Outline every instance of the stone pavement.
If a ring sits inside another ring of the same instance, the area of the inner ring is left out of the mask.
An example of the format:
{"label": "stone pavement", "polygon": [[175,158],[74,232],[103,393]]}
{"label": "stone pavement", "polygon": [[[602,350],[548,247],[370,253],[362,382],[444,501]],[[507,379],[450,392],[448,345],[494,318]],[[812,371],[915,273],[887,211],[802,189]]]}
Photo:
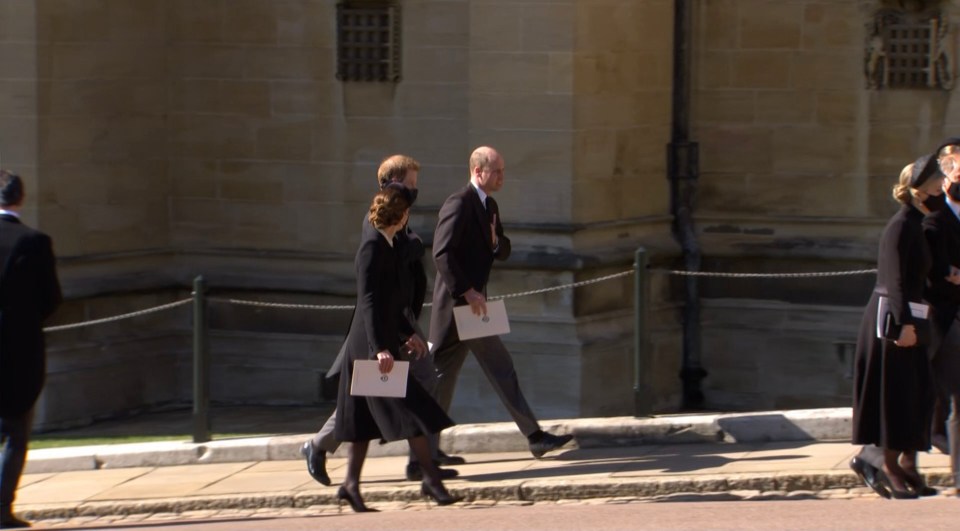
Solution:
{"label": "stone pavement", "polygon": [[[542,423],[551,431],[575,434],[573,444],[538,461],[522,448],[522,440],[512,423],[456,426],[443,444],[450,451],[464,455],[468,463],[459,467],[460,477],[446,483],[451,491],[466,496],[468,504],[536,503],[548,501],[663,498],[754,499],[805,497],[852,497],[869,495],[846,466],[856,449],[842,439],[848,437],[849,408],[728,415],[675,415],[646,419],[633,418],[556,420]],[[225,440],[202,444],[174,442],[32,451],[18,495],[16,510],[27,518],[46,521],[46,526],[73,525],[92,520],[144,519],[151,515],[231,515],[281,511],[310,512],[336,510],[335,487],[342,478],[346,460],[338,455],[330,459],[328,467],[335,485],[327,488],[312,481],[295,449],[308,435]],[[378,446],[365,465],[362,490],[366,500],[375,507],[404,509],[423,506],[418,484],[405,481],[403,447],[394,444]],[[936,453],[921,456],[921,467],[932,485],[946,485],[949,469],[947,457]]]}

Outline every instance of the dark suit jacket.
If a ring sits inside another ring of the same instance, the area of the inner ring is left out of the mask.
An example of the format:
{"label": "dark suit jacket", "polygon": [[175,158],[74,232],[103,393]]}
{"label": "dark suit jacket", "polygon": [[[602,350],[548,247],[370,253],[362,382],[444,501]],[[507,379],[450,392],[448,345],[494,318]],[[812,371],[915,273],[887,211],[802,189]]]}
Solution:
{"label": "dark suit jacket", "polygon": [[15,216],[0,215],[0,416],[18,416],[32,408],[42,389],[45,376],[45,347],[42,323],[60,304],[62,297],[56,271],[51,239],[47,235],[23,225]]}
{"label": "dark suit jacket", "polygon": [[[430,340],[436,350],[458,340],[453,314],[454,306],[467,304],[463,296],[471,287],[484,295],[494,259],[507,260],[511,251],[511,242],[504,234],[496,201],[488,195],[488,210],[484,208],[477,190],[469,184],[462,189],[448,197],[440,209],[438,224],[434,236],[433,253],[437,271],[433,296],[433,305],[430,328]],[[498,244],[495,250],[490,232],[490,222],[495,213],[497,221],[496,229]]]}
{"label": "dark suit jacket", "polygon": [[945,280],[951,266],[960,267],[960,221],[946,204],[943,208],[926,216],[923,222],[923,230],[931,252],[933,261],[929,276],[928,286],[925,294],[934,309],[934,319],[939,331],[944,335],[960,307],[960,287]]}

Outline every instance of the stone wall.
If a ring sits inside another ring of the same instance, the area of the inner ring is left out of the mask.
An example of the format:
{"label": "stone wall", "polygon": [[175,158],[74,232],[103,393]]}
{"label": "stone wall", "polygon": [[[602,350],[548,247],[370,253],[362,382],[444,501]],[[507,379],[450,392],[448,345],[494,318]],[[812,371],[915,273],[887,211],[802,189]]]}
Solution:
{"label": "stone wall", "polygon": [[[682,281],[664,271],[681,267],[671,235],[665,150],[670,138],[674,4],[668,0],[402,0],[402,80],[397,83],[339,82],[335,77],[336,2],[332,0],[38,0],[0,1],[0,147],[4,165],[25,174],[30,189],[27,221],[54,235],[68,302],[51,325],[109,315],[185,297],[195,276],[203,274],[216,296],[322,304],[351,304],[354,295],[353,255],[366,202],[375,190],[374,171],[382,157],[402,151],[421,161],[420,196],[412,226],[430,242],[441,201],[467,181],[466,157],[475,145],[492,144],[505,155],[507,182],[498,198],[515,254],[495,269],[489,289],[491,296],[554,287],[630,269],[637,246],[647,247],[655,270],[651,275],[649,377],[656,411],[676,410],[680,391]],[[951,131],[958,119],[952,91],[864,89],[864,24],[881,3],[865,0],[821,1],[713,0],[694,4],[692,139],[700,145],[700,179],[695,218],[706,270],[757,272],[842,270],[873,267],[878,231],[894,208],[888,191],[901,166]],[[737,409],[846,404],[846,361],[836,345],[851,341],[872,276],[809,280],[703,280],[702,345],[707,407]],[[602,283],[509,299],[513,331],[506,338],[528,399],[542,418],[630,414],[633,410],[633,279],[629,276]],[[190,396],[190,310],[179,309],[167,315],[51,336],[51,378],[38,424],[52,426],[153,405],[185,403]],[[225,402],[310,403],[320,400],[319,378],[335,353],[349,313],[258,309],[212,305],[213,399]],[[506,413],[472,360],[462,374],[452,416],[463,422],[505,420]],[[107,399],[89,397],[99,388],[113,389]]]}

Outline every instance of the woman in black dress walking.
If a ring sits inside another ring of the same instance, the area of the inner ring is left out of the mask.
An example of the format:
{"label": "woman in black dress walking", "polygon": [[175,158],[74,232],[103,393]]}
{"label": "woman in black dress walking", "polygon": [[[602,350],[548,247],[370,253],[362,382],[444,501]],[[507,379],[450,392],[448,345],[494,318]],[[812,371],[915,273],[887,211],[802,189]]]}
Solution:
{"label": "woman in black dress walking", "polygon": [[357,277],[357,308],[346,339],[346,359],[342,369],[337,404],[337,418],[335,432],[337,439],[349,443],[346,477],[337,494],[338,499],[347,501],[356,512],[373,511],[364,505],[359,489],[360,476],[370,440],[377,439],[388,441],[407,439],[423,470],[422,495],[432,498],[440,505],[448,505],[462,499],[450,495],[442,484],[438,470],[432,458],[427,437],[453,425],[452,421],[416,380],[408,375],[406,396],[402,398],[351,396],[350,391],[354,360],[377,360],[381,373],[390,373],[395,359],[402,359],[401,346],[408,337],[415,333],[408,320],[403,317],[404,301],[399,277],[402,263],[393,245],[394,236],[407,222],[409,208],[413,201],[411,192],[402,185],[390,185],[375,196],[369,210],[369,219],[374,230],[364,232],[355,262]]}
{"label": "woman in black dress walking", "polygon": [[[861,322],[856,350],[853,401],[853,444],[880,446],[883,455],[882,466],[876,478],[880,486],[871,485],[879,494],[896,498],[915,498],[926,487],[917,481],[917,452],[930,449],[929,429],[932,412],[932,384],[926,340],[929,329],[928,319],[911,311],[910,303],[923,303],[924,286],[931,263],[931,255],[923,235],[922,220],[928,211],[923,202],[941,193],[941,175],[924,175],[911,163],[901,173],[899,181],[893,190],[893,196],[902,206],[887,223],[879,243],[877,282]],[[889,310],[877,318],[881,298],[886,300]],[[867,461],[864,448],[859,457]]]}

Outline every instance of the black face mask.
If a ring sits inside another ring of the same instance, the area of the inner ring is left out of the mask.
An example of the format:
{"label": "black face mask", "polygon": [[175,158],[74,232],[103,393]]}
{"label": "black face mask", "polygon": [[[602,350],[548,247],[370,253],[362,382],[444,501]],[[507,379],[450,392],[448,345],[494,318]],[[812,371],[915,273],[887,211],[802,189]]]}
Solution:
{"label": "black face mask", "polygon": [[415,202],[418,195],[418,189],[414,188],[410,188],[401,183],[393,181],[385,185],[382,189],[394,189],[400,192],[408,202],[408,205],[412,207]]}
{"label": "black face mask", "polygon": [[947,190],[947,194],[949,195],[951,199],[955,201],[960,202],[960,182],[951,182]]}
{"label": "black face mask", "polygon": [[941,195],[931,195],[921,202],[930,212],[935,212],[940,210],[945,204],[945,198]]}

